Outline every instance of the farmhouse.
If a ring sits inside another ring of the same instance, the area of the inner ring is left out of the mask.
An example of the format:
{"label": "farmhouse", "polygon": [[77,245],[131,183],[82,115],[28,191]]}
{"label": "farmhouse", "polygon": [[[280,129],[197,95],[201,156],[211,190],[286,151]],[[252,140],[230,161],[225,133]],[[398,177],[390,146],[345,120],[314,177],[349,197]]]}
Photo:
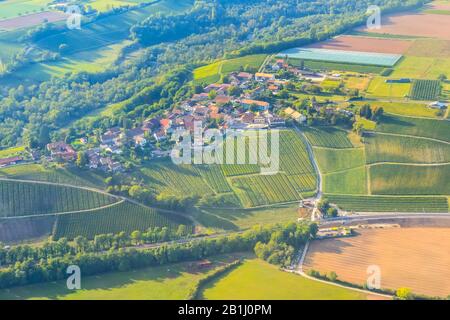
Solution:
{"label": "farmhouse", "polygon": [[8,158],[0,159],[0,167],[5,167],[5,166],[17,164],[19,162],[23,160],[23,158],[19,157],[10,157],[12,158]]}
{"label": "farmhouse", "polygon": [[47,145],[47,150],[50,151],[51,155],[53,159],[59,159],[68,161],[72,160],[76,160],[77,154],[71,146],[63,142],[57,142],[55,143],[51,143]]}
{"label": "farmhouse", "polygon": [[255,75],[255,79],[256,81],[260,81],[264,82],[266,81],[275,80],[275,76],[274,74],[262,73],[256,73]]}

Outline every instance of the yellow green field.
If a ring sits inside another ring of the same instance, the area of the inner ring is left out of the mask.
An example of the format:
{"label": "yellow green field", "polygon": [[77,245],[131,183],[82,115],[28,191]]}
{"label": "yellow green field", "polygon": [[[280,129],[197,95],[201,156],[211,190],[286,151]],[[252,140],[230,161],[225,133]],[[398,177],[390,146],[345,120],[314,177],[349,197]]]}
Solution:
{"label": "yellow green field", "polygon": [[412,116],[421,117],[435,118],[437,115],[437,109],[428,108],[426,104],[421,103],[407,102],[399,102],[371,101],[367,101],[369,102],[363,101],[365,102],[357,102],[354,104],[359,105],[369,104],[373,107],[382,107],[384,110],[384,112],[400,115]]}
{"label": "yellow green field", "polygon": [[240,266],[218,280],[207,285],[202,294],[203,298],[212,300],[225,299],[233,299],[242,300],[246,299],[255,300],[281,299],[292,300],[310,300],[315,299],[326,300],[330,299],[337,300],[364,300],[370,298],[365,294],[307,279],[297,275],[281,271],[276,266],[271,265],[264,261],[256,259],[248,259]]}
{"label": "yellow green field", "polygon": [[364,166],[359,167],[343,171],[323,175],[323,192],[330,194],[368,194],[367,186],[366,167]]}
{"label": "yellow green field", "polygon": [[386,82],[387,78],[381,77],[374,77],[371,81],[367,89],[367,96],[372,97],[370,96],[377,97],[388,97],[403,98],[408,96],[411,87],[411,83],[395,83],[391,84]]}
{"label": "yellow green field", "polygon": [[392,78],[402,78],[404,77],[416,79],[437,79],[440,74],[445,74],[450,78],[450,58],[421,57],[411,56],[406,56],[394,70],[394,71],[391,75]]}

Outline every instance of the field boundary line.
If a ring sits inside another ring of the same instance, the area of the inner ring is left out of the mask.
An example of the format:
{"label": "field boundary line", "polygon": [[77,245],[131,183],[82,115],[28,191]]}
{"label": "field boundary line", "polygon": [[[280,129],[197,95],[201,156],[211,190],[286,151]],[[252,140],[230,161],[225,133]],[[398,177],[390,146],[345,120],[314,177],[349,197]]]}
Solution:
{"label": "field boundary line", "polygon": [[450,162],[436,163],[409,163],[393,162],[389,162],[383,161],[385,162],[379,162],[368,164],[366,165],[369,167],[380,165],[393,165],[416,166],[421,167],[436,166],[443,166],[450,165]]}
{"label": "field boundary line", "polygon": [[90,212],[105,209],[112,207],[114,207],[123,203],[127,201],[125,200],[119,200],[121,201],[114,202],[114,203],[103,206],[90,209],[86,209],[74,211],[69,211],[52,213],[42,214],[31,215],[15,216],[1,217],[0,220],[10,220],[24,218],[42,217],[51,216],[59,216],[69,214],[73,214]]}

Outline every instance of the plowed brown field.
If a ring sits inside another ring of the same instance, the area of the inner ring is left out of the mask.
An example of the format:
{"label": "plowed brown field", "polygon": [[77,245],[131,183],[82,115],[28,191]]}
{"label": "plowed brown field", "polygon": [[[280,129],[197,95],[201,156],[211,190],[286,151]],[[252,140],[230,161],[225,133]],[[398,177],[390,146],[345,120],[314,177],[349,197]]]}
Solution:
{"label": "plowed brown field", "polygon": [[360,235],[349,238],[320,240],[312,242],[304,264],[305,270],[312,269],[320,271],[321,273],[335,271],[341,280],[361,285],[366,282],[368,265],[379,265],[381,272],[381,288],[396,289],[403,287],[410,288],[414,293],[435,296],[447,297],[450,293],[450,228],[388,228],[386,229],[367,229],[357,230]]}
{"label": "plowed brown field", "polygon": [[379,53],[402,54],[406,52],[414,41],[407,40],[387,39],[356,36],[339,36],[330,40],[317,43],[311,45],[308,47],[316,48],[338,50],[372,52]]}
{"label": "plowed brown field", "polygon": [[398,14],[390,16],[382,17],[382,25],[380,29],[374,29],[368,30],[365,27],[359,30],[370,32],[384,34],[402,35],[420,37],[427,37],[448,40],[450,40],[450,15],[429,14],[423,13],[412,13],[408,14]]}

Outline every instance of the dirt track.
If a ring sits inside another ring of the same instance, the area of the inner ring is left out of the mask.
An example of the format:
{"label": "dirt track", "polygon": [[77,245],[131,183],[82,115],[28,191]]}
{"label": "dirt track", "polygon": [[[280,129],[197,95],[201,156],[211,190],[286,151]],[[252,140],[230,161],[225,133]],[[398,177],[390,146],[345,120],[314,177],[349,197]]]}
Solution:
{"label": "dirt track", "polygon": [[381,270],[381,284],[382,288],[396,289],[400,287],[407,287],[416,293],[431,296],[447,297],[450,293],[450,275],[449,271],[450,261],[450,228],[424,228],[413,227],[409,228],[363,229],[358,231],[359,236],[348,238],[313,241],[310,246],[304,265],[304,270],[313,269],[323,272],[335,271],[341,280],[359,284],[365,283],[367,278],[366,268],[371,265],[378,265]]}

